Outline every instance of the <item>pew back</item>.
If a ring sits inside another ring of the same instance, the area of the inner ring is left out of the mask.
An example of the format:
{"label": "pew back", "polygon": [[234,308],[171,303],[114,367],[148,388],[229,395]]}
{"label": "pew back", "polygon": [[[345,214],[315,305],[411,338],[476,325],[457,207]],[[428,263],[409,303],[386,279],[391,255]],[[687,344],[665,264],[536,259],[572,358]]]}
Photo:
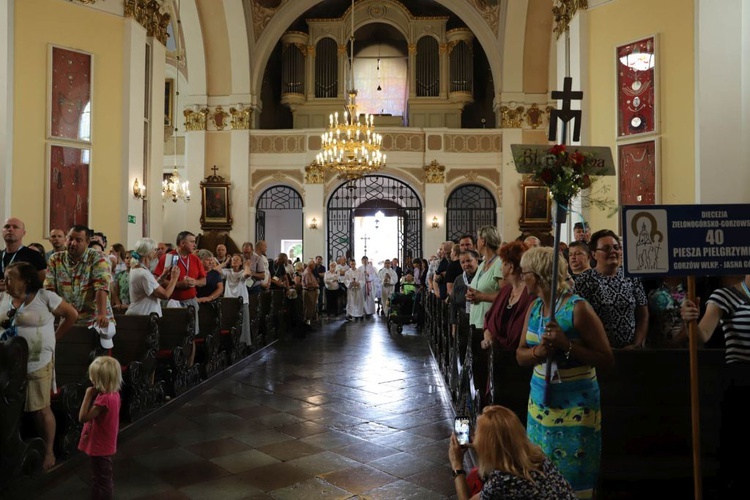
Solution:
{"label": "pew back", "polygon": [[88,366],[98,353],[102,354],[104,351],[98,341],[98,337],[94,331],[85,326],[74,325],[56,344],[55,355],[55,366],[56,382],[59,388],[71,382],[86,382]]}
{"label": "pew back", "polygon": [[114,344],[112,354],[120,363],[124,367],[134,361],[143,362],[150,352],[154,356],[159,344],[158,316],[155,312],[150,315],[115,315],[117,333],[113,340]]}

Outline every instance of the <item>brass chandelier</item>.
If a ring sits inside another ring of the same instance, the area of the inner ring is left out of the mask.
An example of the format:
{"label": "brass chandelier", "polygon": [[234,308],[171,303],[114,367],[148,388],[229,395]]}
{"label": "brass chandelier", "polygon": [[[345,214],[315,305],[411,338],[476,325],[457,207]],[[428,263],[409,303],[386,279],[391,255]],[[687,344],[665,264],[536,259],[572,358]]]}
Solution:
{"label": "brass chandelier", "polygon": [[340,179],[349,180],[356,179],[385,167],[386,163],[386,155],[381,153],[382,135],[375,133],[372,114],[360,117],[357,109],[356,100],[357,92],[354,88],[353,63],[354,51],[354,0],[352,0],[351,20],[352,24],[350,42],[350,76],[351,90],[348,90],[348,100],[341,122],[338,111],[330,115],[328,129],[321,137],[321,150],[316,157],[315,164],[323,169],[337,174]]}

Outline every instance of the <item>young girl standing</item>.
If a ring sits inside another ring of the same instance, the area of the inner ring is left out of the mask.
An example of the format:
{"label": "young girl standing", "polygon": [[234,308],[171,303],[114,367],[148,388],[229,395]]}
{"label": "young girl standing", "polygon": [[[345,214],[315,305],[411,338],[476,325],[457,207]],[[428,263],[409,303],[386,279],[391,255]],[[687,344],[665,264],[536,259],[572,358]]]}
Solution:
{"label": "young girl standing", "polygon": [[113,465],[112,459],[116,451],[117,439],[119,428],[120,396],[119,392],[122,381],[121,367],[117,359],[107,356],[99,356],[89,365],[89,377],[93,385],[87,389],[79,414],[79,419],[84,425],[78,449],[91,456],[92,476],[92,499],[114,499]]}

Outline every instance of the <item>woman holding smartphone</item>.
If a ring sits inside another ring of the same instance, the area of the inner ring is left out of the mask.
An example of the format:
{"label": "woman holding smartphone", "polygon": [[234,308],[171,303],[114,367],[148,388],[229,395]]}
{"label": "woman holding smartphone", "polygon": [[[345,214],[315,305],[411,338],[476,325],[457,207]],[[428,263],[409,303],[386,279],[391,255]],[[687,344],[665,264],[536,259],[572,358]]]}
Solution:
{"label": "woman holding smartphone", "polygon": [[[473,443],[461,446],[454,431],[450,438],[449,455],[458,500],[466,500],[511,498],[522,500],[574,500],[576,496],[571,486],[539,447],[530,441],[522,424],[513,411],[501,406],[495,405],[485,407],[478,419]],[[476,451],[479,475],[483,482],[481,491],[472,496],[463,465],[464,454],[470,446]]]}

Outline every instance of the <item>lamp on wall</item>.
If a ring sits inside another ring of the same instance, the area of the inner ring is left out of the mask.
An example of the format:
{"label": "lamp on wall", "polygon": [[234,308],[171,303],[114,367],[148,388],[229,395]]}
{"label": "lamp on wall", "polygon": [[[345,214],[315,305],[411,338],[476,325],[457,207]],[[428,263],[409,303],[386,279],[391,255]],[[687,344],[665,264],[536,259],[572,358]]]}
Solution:
{"label": "lamp on wall", "polygon": [[146,196],[146,186],[144,185],[140,185],[137,178],[136,178],[133,184],[133,196],[137,199],[144,200],[145,202]]}
{"label": "lamp on wall", "polygon": [[330,115],[328,131],[321,136],[322,144],[321,150],[316,157],[315,164],[326,170],[336,173],[340,179],[351,180],[356,179],[385,167],[387,156],[381,153],[382,135],[375,133],[373,115],[365,115],[361,122],[355,99],[358,91],[354,88],[353,62],[354,54],[354,0],[352,0],[351,16],[350,61],[350,79],[351,86],[348,92],[348,101],[341,122],[338,112]]}
{"label": "lamp on wall", "polygon": [[316,218],[314,218],[310,221],[309,226],[309,228],[312,230],[316,230],[318,227],[318,223]]}
{"label": "lamp on wall", "polygon": [[432,228],[434,229],[438,229],[440,226],[437,216],[434,216],[432,220]]}
{"label": "lamp on wall", "polygon": [[[162,202],[170,200],[175,203],[179,200],[186,202],[190,201],[189,181],[180,178],[177,168],[177,139],[176,134],[173,134],[174,148],[174,158],[173,171],[169,178],[163,180],[162,187]],[[174,106],[175,112],[175,117],[179,111],[179,79],[180,65],[182,56],[181,52],[180,41],[181,21],[180,14],[181,2],[178,0],[176,11],[175,43],[176,65],[175,90]],[[174,121],[175,126],[174,131],[178,131],[176,118]]]}

